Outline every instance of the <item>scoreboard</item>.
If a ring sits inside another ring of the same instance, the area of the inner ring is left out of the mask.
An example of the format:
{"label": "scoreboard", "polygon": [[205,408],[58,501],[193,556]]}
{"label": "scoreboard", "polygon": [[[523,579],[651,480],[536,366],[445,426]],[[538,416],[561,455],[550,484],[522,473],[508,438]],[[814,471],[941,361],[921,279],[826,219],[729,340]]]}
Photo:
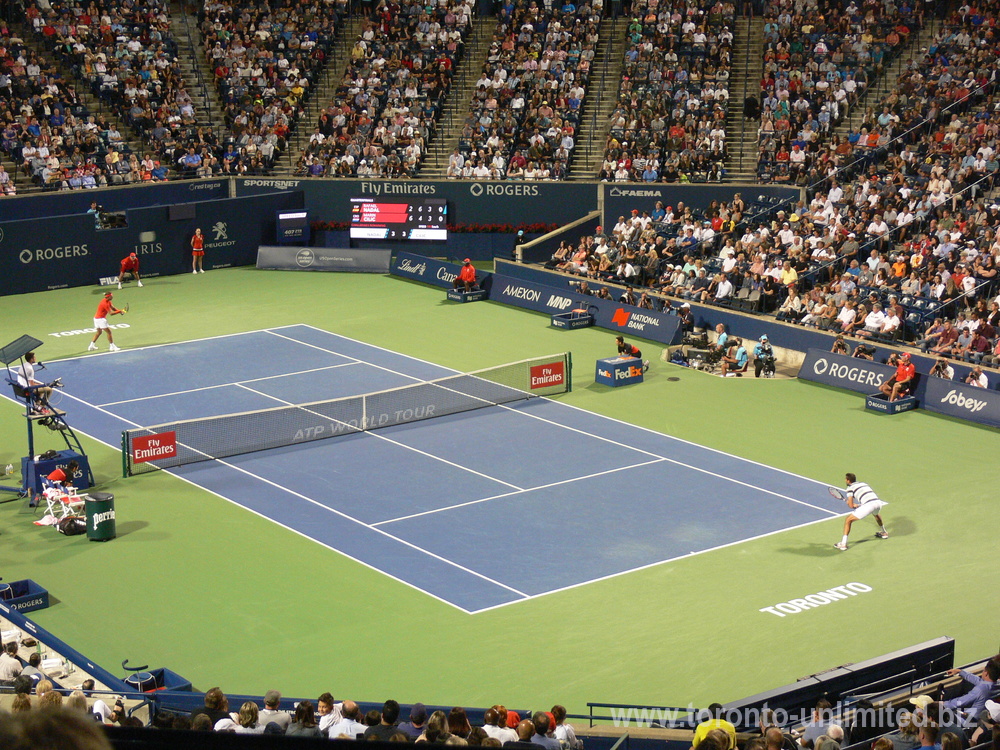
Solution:
{"label": "scoreboard", "polygon": [[420,199],[410,202],[396,202],[380,201],[374,198],[351,198],[351,214],[350,237],[354,239],[407,240],[447,240],[447,199]]}

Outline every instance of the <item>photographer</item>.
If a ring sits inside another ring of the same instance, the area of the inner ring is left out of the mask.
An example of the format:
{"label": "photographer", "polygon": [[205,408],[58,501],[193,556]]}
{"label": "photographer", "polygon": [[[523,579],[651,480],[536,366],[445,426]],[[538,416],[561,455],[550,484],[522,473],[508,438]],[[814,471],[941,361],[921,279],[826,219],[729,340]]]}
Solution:
{"label": "photographer", "polygon": [[935,363],[930,372],[930,376],[950,380],[954,379],[954,368],[950,366],[947,360],[943,358],[939,358]]}
{"label": "photographer", "polygon": [[772,347],[766,334],[761,336],[754,349],[754,359],[755,377],[759,378],[763,374],[767,377],[772,376],[775,371],[776,359]]}
{"label": "photographer", "polygon": [[857,358],[873,361],[876,350],[875,347],[863,344],[858,344],[851,356]]}

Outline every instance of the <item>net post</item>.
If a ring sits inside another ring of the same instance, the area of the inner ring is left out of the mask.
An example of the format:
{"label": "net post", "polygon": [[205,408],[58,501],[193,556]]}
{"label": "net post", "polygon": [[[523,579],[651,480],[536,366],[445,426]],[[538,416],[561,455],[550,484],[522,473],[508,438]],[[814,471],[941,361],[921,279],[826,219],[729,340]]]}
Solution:
{"label": "net post", "polygon": [[566,369],[567,373],[566,378],[566,392],[571,392],[573,383],[572,370],[573,370],[572,361],[572,352],[566,352]]}
{"label": "net post", "polygon": [[128,478],[130,475],[128,469],[128,440],[127,431],[122,431],[121,436],[122,473],[123,478]]}

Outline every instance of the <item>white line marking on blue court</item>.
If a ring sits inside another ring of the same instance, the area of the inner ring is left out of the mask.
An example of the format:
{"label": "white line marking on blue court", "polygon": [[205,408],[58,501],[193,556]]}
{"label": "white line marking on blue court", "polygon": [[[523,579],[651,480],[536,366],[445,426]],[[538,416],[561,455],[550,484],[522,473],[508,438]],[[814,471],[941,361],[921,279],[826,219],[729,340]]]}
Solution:
{"label": "white line marking on blue court", "polygon": [[[521,487],[462,465],[412,446],[407,445],[384,435],[379,431],[366,430],[362,432],[368,436],[376,438],[385,442],[445,464],[452,467],[511,488],[517,491],[524,491]],[[274,400],[284,405],[291,406],[301,406],[279,398],[275,396],[258,391],[242,384],[237,384],[242,388]],[[312,412],[324,418],[326,417],[318,412]],[[359,430],[353,434],[356,434],[363,431]]]}
{"label": "white line marking on blue court", "polygon": [[201,391],[242,385],[247,383],[251,383],[290,377],[333,369],[358,366],[365,363],[356,360],[354,361],[293,372],[218,384],[136,398],[104,403],[97,406],[105,407],[187,394]]}
{"label": "white line marking on blue court", "polygon": [[[376,528],[341,512],[222,459],[213,459],[216,463],[244,474],[295,496],[362,527],[366,528],[394,541],[513,593],[525,599],[530,598],[527,594],[507,585],[395,536],[381,529]],[[473,614],[473,612],[427,591],[390,573],[383,569],[359,559],[282,523],[274,518],[248,507],[242,503],[205,487],[198,483],[170,470],[165,471],[173,476],[218,497],[317,544],[325,547],[342,556],[431,597],[467,614]],[[133,422],[69,394],[65,394],[74,400],[134,427],[142,427]],[[120,451],[120,446],[115,446],[82,430],[76,431],[114,450]],[[6,400],[14,400],[5,395]]]}
{"label": "white line marking on blue court", "polygon": [[371,525],[375,526],[389,524],[446,511],[478,504],[493,500],[511,497],[542,489],[554,487],[632,469],[663,462],[664,459],[658,458],[653,460],[626,466],[611,469],[583,476],[571,478],[551,483],[523,489],[515,492],[505,493],[452,505],[377,522]]}

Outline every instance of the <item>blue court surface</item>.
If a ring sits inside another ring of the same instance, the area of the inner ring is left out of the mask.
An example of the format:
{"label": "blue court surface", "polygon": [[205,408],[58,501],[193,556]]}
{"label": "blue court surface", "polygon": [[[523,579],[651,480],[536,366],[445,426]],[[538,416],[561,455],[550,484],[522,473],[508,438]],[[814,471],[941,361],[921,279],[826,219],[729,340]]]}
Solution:
{"label": "blue court surface", "polygon": [[[845,509],[818,482],[553,401],[537,399],[182,467],[170,471],[228,500],[466,612],[475,613],[841,515]],[[308,326],[295,326],[50,362],[48,371],[66,381],[63,404],[74,428],[118,448],[122,429],[367,393],[450,375],[451,370]],[[142,475],[126,480],[141,491]]]}

